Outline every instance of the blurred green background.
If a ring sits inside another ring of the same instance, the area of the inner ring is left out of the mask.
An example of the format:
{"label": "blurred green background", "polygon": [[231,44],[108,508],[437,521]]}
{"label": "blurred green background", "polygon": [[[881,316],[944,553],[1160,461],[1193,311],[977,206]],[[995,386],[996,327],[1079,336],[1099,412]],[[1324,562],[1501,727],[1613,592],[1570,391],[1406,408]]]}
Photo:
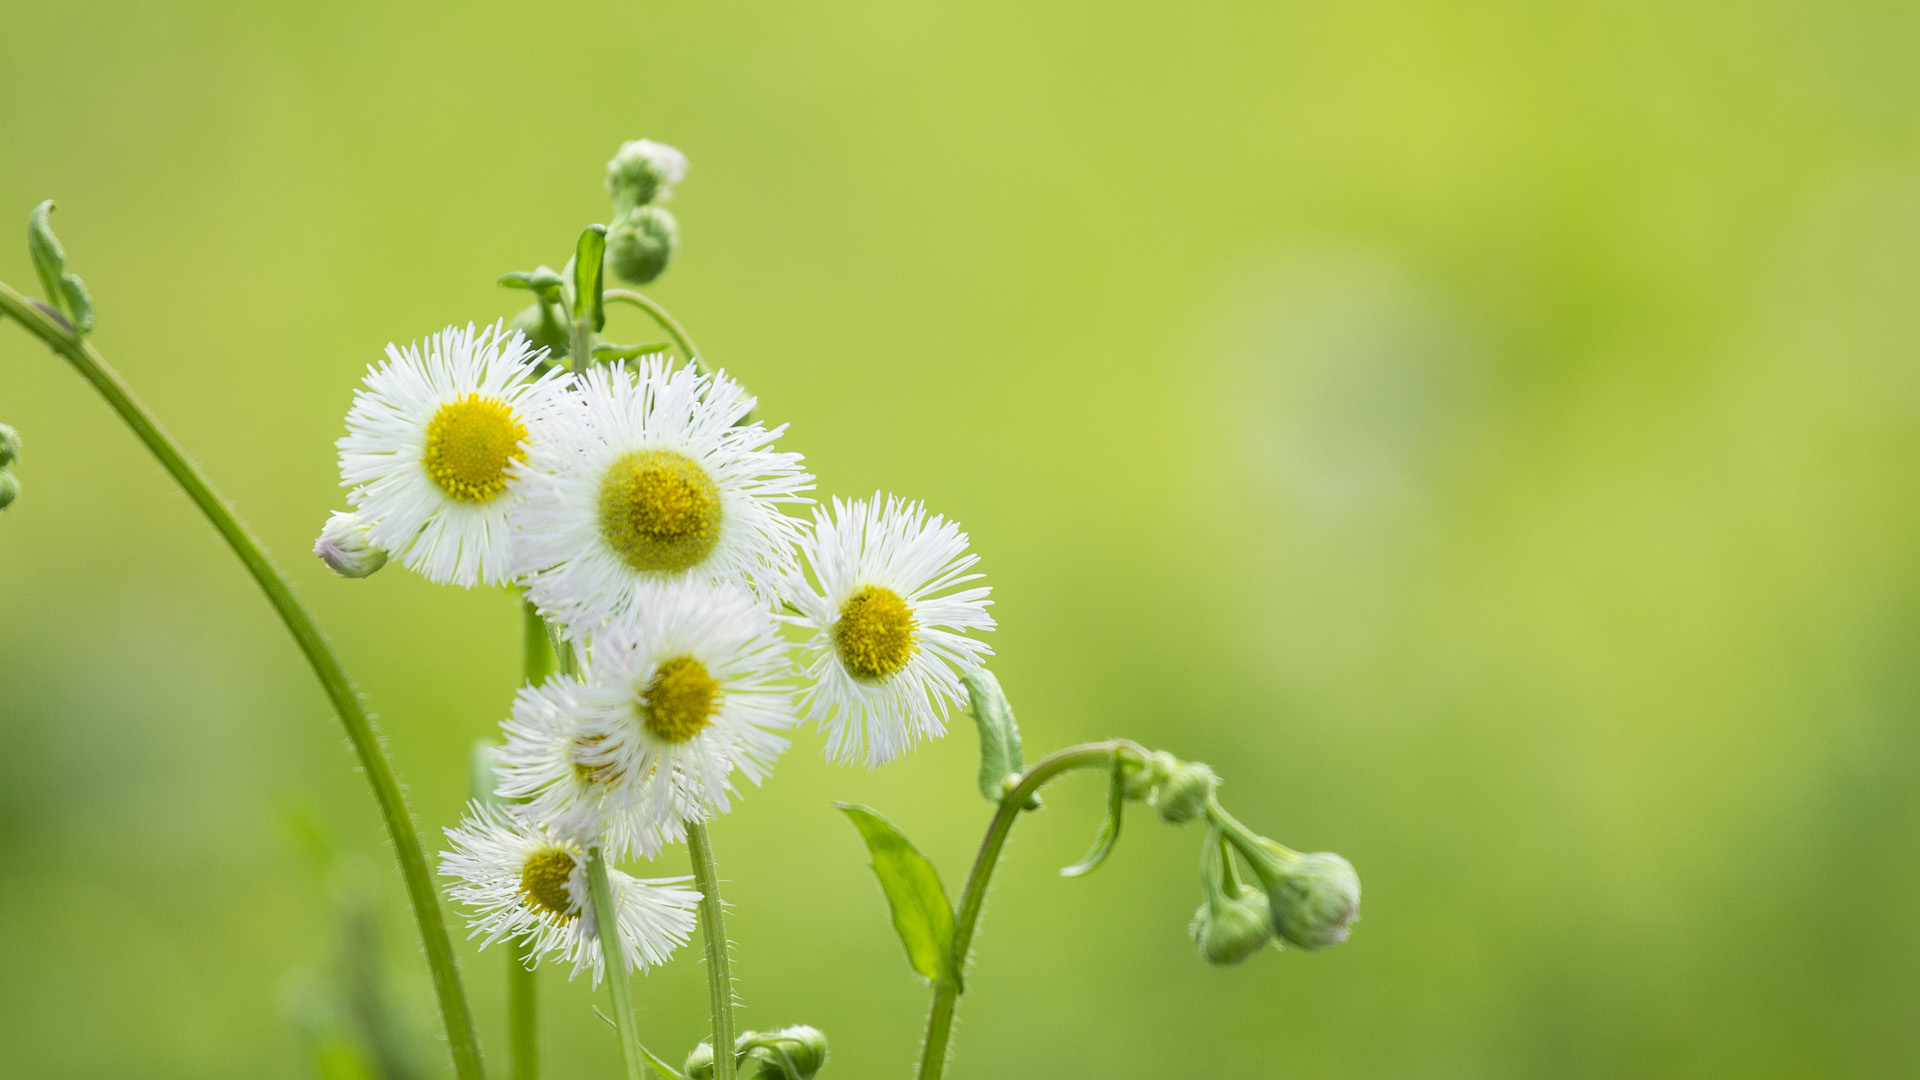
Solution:
{"label": "blurred green background", "polygon": [[[356,378],[386,343],[515,310],[496,274],[564,260],[580,226],[607,217],[600,170],[622,139],[650,135],[687,151],[682,257],[653,291],[761,401],[831,492],[919,495],[969,527],[998,600],[997,667],[1035,750],[1117,733],[1218,765],[1237,814],[1293,846],[1347,853],[1366,881],[1365,918],[1347,947],[1210,970],[1187,943],[1199,836],[1134,816],[1114,861],[1087,880],[1056,878],[1096,830],[1098,781],[1064,783],[1018,832],[988,910],[957,1040],[956,1077],[1877,1077],[1920,1073],[1920,458],[1920,8],[1910,3],[1465,3],[527,4],[3,3],[0,13],[1,277],[29,288],[24,216],[43,197],[101,312],[96,340],[280,555],[378,708],[428,834],[459,815],[470,742],[495,728],[516,683],[518,621],[508,593],[436,589],[401,571],[343,582],[305,554],[338,493],[332,448]],[[287,836],[290,807],[323,821],[375,882],[406,1026],[441,1075],[423,969],[364,787],[297,652],[208,526],[74,375],[13,327],[0,328],[0,417],[24,434],[23,499],[0,519],[0,1069],[20,1077],[305,1077],[309,1068],[285,1009],[298,971],[324,971],[335,946],[329,889]],[[986,820],[966,729],[879,773],[827,766],[811,732],[717,830],[748,1027],[811,1022],[832,1037],[832,1077],[907,1076],[925,1006],[836,797],[891,814],[957,885]],[[550,1076],[616,1076],[618,1047],[585,986],[546,971]],[[638,985],[648,1039],[676,1058],[704,1025],[700,966],[692,949]],[[462,950],[498,1069],[504,957]]]}

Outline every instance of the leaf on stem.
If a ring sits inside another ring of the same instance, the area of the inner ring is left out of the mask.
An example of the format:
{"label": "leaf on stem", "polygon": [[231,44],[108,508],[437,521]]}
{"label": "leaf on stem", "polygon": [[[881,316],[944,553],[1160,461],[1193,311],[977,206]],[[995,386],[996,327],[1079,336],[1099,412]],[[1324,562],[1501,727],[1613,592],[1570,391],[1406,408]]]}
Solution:
{"label": "leaf on stem", "polygon": [[[997,804],[1006,796],[1006,778],[1024,772],[1024,761],[1020,737],[1013,711],[996,677],[988,670],[982,668],[962,676],[970,695],[969,711],[979,730],[981,759],[978,777],[979,790],[988,801]],[[1029,800],[1028,809],[1036,809],[1040,802],[1036,796]]]}
{"label": "leaf on stem", "polygon": [[90,296],[80,277],[66,271],[66,253],[51,229],[50,215],[55,205],[54,200],[45,200],[30,213],[28,235],[29,252],[47,298],[78,336],[88,333],[94,328],[94,312]]}
{"label": "leaf on stem", "polygon": [[1106,820],[1092,847],[1082,860],[1061,870],[1061,876],[1076,877],[1089,873],[1103,863],[1115,847],[1120,833],[1125,799],[1125,776],[1121,755],[1115,753],[1111,769]]}
{"label": "leaf on stem", "polygon": [[935,867],[893,826],[870,807],[837,801],[834,806],[847,814],[864,839],[872,860],[872,867],[888,900],[895,928],[907,952],[909,963],[917,973],[932,981],[960,986],[960,978],[952,954],[954,915]]}
{"label": "leaf on stem", "polygon": [[594,345],[591,350],[594,361],[607,362],[633,359],[639,356],[666,353],[672,349],[670,343],[661,342],[639,345],[623,345],[604,343]]}
{"label": "leaf on stem", "polygon": [[574,266],[574,319],[590,318],[592,328],[597,332],[604,329],[605,321],[603,288],[604,282],[604,259],[607,229],[604,225],[596,224],[585,229],[579,238]]}

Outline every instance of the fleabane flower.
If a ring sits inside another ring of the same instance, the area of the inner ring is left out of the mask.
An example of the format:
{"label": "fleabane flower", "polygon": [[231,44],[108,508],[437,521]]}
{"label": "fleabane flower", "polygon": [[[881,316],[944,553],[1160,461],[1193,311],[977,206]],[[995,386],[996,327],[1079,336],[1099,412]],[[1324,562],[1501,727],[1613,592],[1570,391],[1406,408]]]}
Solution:
{"label": "fleabane flower", "polygon": [[[589,968],[596,986],[604,968],[602,942],[590,900],[586,850],[572,838],[536,823],[519,808],[475,804],[458,826],[445,830],[452,849],[441,854],[440,874],[453,879],[449,895],[470,909],[471,937],[483,937],[482,948],[507,938],[527,943],[535,956],[572,963],[570,978]],[[662,963],[690,937],[695,925],[700,892],[682,886],[689,878],[639,879],[609,868],[608,876],[619,935],[618,951],[628,972]]]}
{"label": "fleabane flower", "polygon": [[802,526],[781,512],[781,503],[804,503],[813,478],[801,469],[801,455],[769,449],[784,429],[741,422],[756,401],[722,372],[710,377],[652,356],[631,371],[623,365],[591,369],[582,378],[565,422],[552,425],[553,437],[533,447],[526,476],[526,501],[512,511],[517,533],[514,574],[525,579],[533,603],[575,641],[635,612],[645,584],[665,581],[744,582],[752,586],[775,580],[792,566],[792,545]]}
{"label": "fleabane flower", "polygon": [[542,440],[546,422],[564,395],[564,375],[536,375],[536,355],[524,337],[497,324],[484,330],[449,328],[405,349],[389,344],[385,363],[370,368],[346,418],[347,435],[339,440],[341,478],[358,517],[367,525],[365,540],[433,581],[464,586],[504,583],[509,573],[510,534],[507,514],[521,499],[520,467]]}
{"label": "fleabane flower", "polygon": [[804,653],[805,672],[812,681],[800,698],[806,715],[828,733],[827,755],[844,763],[863,757],[870,767],[889,762],[924,738],[944,734],[944,713],[966,696],[959,676],[979,668],[991,648],[964,632],[992,630],[987,586],[955,588],[980,576],[966,572],[977,562],[959,525],[889,495],[883,504],[878,493],[871,500],[833,501],[830,511],[815,510],[813,528],[799,546],[814,583],[794,574],[784,593],[801,613],[787,620],[812,631]]}
{"label": "fleabane flower", "polygon": [[501,752],[500,795],[528,799],[534,814],[565,829],[604,836],[612,850],[650,855],[685,836],[685,820],[703,820],[730,809],[735,772],[758,785],[789,741],[778,732],[797,723],[789,687],[788,646],[771,614],[743,587],[643,582],[638,587],[635,613],[597,633],[578,677],[556,677],[517,694]]}

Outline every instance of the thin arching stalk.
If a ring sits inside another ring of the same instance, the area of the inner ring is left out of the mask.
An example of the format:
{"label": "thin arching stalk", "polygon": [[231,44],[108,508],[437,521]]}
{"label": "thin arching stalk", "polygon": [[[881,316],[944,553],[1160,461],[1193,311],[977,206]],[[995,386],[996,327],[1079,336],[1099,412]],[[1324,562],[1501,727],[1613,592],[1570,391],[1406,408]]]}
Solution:
{"label": "thin arching stalk", "polygon": [[[1033,795],[1055,777],[1075,769],[1111,765],[1117,755],[1128,754],[1144,759],[1147,751],[1129,740],[1111,740],[1067,747],[1037,762],[1001,799],[965,885],[956,915],[952,947],[955,972],[964,970],[990,881],[1011,828]],[[944,1072],[954,1016],[960,994],[958,979],[936,981],[918,1074],[919,1080],[940,1080]]]}
{"label": "thin arching stalk", "polygon": [[669,335],[685,354],[689,362],[698,361],[701,356],[685,330],[664,307],[637,291],[614,288],[603,290],[603,300],[623,302],[642,309]]}
{"label": "thin arching stalk", "polygon": [[370,786],[397,857],[428,960],[457,1076],[462,1080],[483,1080],[482,1063],[468,1004],[424,851],[391,763],[367,713],[336,654],[290,586],[226,502],[95,349],[74,336],[62,321],[0,282],[0,312],[15,319],[65,359],[95,388],[207,517],[256,582],[308,662],[339,717]]}
{"label": "thin arching stalk", "polygon": [[627,1080],[645,1080],[649,1066],[639,1036],[630,979],[620,938],[605,858],[600,848],[596,847],[590,852],[588,867],[590,895],[599,939],[603,973],[609,985]]}

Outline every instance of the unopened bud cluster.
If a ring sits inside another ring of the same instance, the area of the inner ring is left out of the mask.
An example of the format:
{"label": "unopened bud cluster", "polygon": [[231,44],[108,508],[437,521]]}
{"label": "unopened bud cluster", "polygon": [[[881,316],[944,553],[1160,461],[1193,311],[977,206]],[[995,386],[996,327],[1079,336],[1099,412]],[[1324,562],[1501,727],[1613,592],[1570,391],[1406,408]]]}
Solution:
{"label": "unopened bud cluster", "polygon": [[19,483],[11,467],[19,455],[20,441],[17,432],[8,425],[0,424],[0,510],[4,510],[17,499],[20,489]]}
{"label": "unopened bud cluster", "polygon": [[[799,1025],[768,1032],[745,1032],[735,1040],[735,1056],[741,1070],[739,1074],[745,1080],[811,1080],[824,1066],[827,1056],[827,1042],[823,1033],[809,1026]],[[715,1073],[712,1043],[703,1041],[690,1053],[683,1066],[687,1080],[711,1080]],[[745,1068],[756,1065],[757,1070],[749,1074]]]}
{"label": "unopened bud cluster", "polygon": [[607,234],[607,263],[619,277],[634,284],[647,284],[659,277],[669,265],[678,242],[677,220],[663,205],[687,171],[687,158],[674,147],[644,139],[626,142],[609,163],[606,184],[616,212]]}
{"label": "unopened bud cluster", "polygon": [[[1211,823],[1202,853],[1202,902],[1188,930],[1203,957],[1215,965],[1238,964],[1275,939],[1308,951],[1344,943],[1359,915],[1360,883],[1349,861],[1331,852],[1301,854],[1249,830],[1221,807],[1217,797],[1219,778],[1206,764],[1182,761],[1163,751],[1155,751],[1129,764],[1122,782],[1126,799],[1151,805],[1163,822],[1175,825],[1205,817]],[[1242,881],[1235,860],[1243,860],[1259,888]]]}

